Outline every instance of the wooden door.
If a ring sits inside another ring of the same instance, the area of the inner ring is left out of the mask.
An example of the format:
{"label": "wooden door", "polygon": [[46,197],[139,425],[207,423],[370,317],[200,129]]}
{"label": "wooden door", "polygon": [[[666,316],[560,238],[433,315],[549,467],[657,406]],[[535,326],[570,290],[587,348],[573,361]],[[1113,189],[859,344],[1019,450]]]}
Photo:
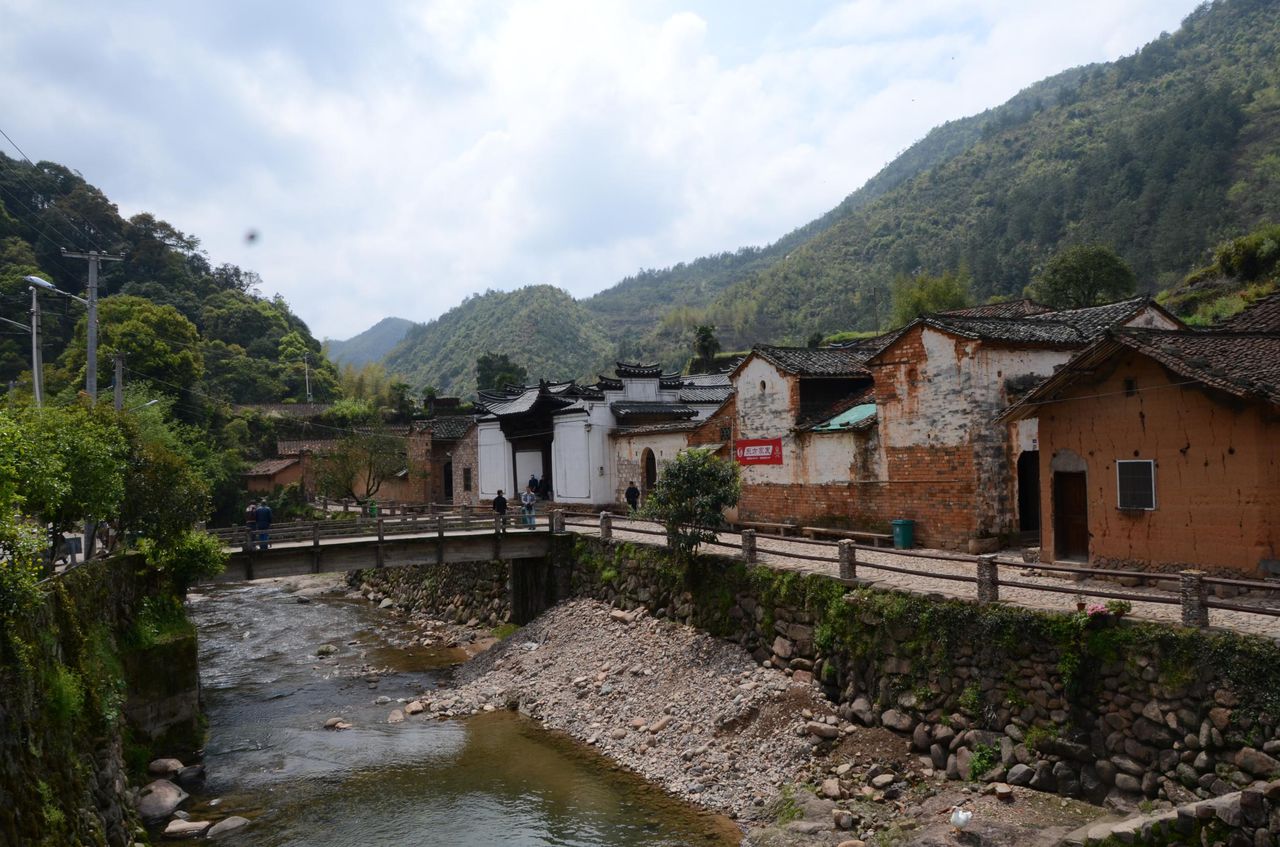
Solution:
{"label": "wooden door", "polygon": [[1087,560],[1089,552],[1089,539],[1086,474],[1082,472],[1055,472],[1053,482],[1054,529],[1055,539],[1055,554],[1057,558]]}

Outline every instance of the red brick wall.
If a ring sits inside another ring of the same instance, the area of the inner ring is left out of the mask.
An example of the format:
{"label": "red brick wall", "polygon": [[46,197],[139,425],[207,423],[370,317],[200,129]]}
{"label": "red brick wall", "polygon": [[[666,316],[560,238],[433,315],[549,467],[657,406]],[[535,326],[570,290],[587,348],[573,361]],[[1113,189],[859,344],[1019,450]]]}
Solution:
{"label": "red brick wall", "polygon": [[[1069,398],[1044,407],[1039,426],[1041,473],[1042,554],[1047,560],[1054,552],[1053,456],[1070,449],[1085,461],[1091,563],[1168,572],[1190,566],[1258,577],[1260,560],[1280,558],[1280,415],[1274,406],[1243,401],[1208,390],[1173,385],[1182,381],[1145,357],[1132,353],[1112,360],[1103,379],[1074,387]],[[1150,511],[1117,509],[1116,459],[1155,460],[1156,508]],[[1126,392],[1125,379],[1133,380],[1135,391]]]}

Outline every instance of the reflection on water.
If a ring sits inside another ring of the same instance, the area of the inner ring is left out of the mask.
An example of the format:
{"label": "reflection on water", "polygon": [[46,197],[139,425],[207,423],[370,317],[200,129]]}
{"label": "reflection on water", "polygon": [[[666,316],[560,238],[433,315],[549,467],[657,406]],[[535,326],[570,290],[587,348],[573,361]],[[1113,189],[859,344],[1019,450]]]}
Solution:
{"label": "reflection on water", "polygon": [[[456,660],[456,655],[419,647],[404,651],[389,646],[379,633],[380,617],[363,604],[318,601],[303,605],[276,587],[257,585],[214,589],[191,605],[201,637],[202,678],[210,728],[206,759],[210,782],[191,812],[199,818],[241,814],[255,821],[234,843],[257,847],[413,845],[582,845],[731,845],[739,841],[734,824],[676,801],[583,748],[544,731],[513,713],[490,714],[463,722],[414,719],[392,726],[385,721],[394,704],[376,705],[375,697],[411,698],[440,684],[442,663]],[[360,668],[366,664],[400,670],[371,688]],[[322,729],[326,718],[340,715],[355,727],[341,732]],[[329,660],[316,657],[317,647],[331,643],[340,651]]]}

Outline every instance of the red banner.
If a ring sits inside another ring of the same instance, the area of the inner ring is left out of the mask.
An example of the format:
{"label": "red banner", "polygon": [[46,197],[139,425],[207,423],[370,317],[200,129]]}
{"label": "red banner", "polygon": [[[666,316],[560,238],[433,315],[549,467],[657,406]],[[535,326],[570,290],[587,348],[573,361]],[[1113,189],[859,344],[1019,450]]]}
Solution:
{"label": "red banner", "polygon": [[773,439],[750,439],[737,441],[735,445],[735,454],[737,462],[743,465],[783,465],[782,452],[782,438]]}

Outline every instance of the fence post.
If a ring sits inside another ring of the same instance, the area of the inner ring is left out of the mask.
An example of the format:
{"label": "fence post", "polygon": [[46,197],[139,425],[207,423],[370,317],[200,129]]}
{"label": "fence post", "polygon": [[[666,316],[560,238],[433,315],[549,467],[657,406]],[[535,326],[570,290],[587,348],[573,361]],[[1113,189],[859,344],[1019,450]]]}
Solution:
{"label": "fence post", "polygon": [[756,532],[752,529],[746,529],[741,532],[741,540],[742,554],[747,563],[754,563],[757,561],[757,553]]}
{"label": "fence post", "polygon": [[983,604],[999,602],[999,582],[998,569],[995,555],[983,555],[978,557],[977,570],[977,596],[978,602]]}
{"label": "fence post", "polygon": [[312,523],[312,543],[313,547],[318,547],[320,544],[320,522],[316,521]]}
{"label": "fence post", "polygon": [[565,518],[563,509],[556,509],[551,511],[551,532],[561,534],[565,532]]}
{"label": "fence post", "polygon": [[246,525],[244,529],[245,537],[243,549],[247,552],[253,549],[253,536],[254,532],[253,529]]}
{"label": "fence post", "polygon": [[463,529],[470,529],[470,525],[472,510],[471,504],[464,504],[461,508],[461,514],[463,522]]}
{"label": "fence post", "polygon": [[599,516],[600,536],[601,540],[611,540],[612,536],[612,514],[607,511],[602,511]]}
{"label": "fence post", "polygon": [[379,517],[376,522],[377,528],[377,535],[379,543],[384,542],[384,527],[383,518]]}
{"label": "fence post", "polygon": [[857,563],[855,542],[849,539],[842,539],[837,542],[839,565],[839,575],[841,580],[849,581],[857,579]]}
{"label": "fence post", "polygon": [[1180,572],[1180,595],[1183,626],[1206,628],[1209,624],[1207,601],[1207,589],[1204,582],[1205,572],[1197,570],[1189,569]]}

